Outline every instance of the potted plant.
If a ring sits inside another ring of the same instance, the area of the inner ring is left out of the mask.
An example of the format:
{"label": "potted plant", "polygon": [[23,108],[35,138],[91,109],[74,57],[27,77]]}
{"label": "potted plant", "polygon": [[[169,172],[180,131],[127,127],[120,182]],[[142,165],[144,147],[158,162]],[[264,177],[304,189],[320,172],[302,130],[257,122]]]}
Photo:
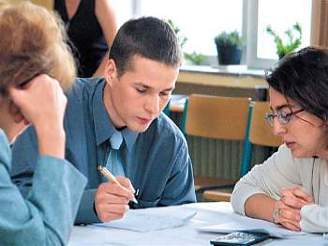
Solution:
{"label": "potted plant", "polygon": [[267,26],[266,30],[268,34],[272,35],[274,37],[274,41],[276,46],[276,52],[279,58],[280,59],[287,54],[294,51],[296,49],[301,45],[302,35],[302,31],[301,27],[299,23],[297,23],[292,26],[292,28],[288,29],[285,33],[287,37],[287,40],[283,41],[281,37],[270,27],[272,26]]}
{"label": "potted plant", "polygon": [[191,53],[184,52],[184,58],[190,62],[191,64],[196,65],[200,65],[204,62],[205,58],[206,57],[202,54],[194,51]]}
{"label": "potted plant", "polygon": [[240,61],[242,52],[243,40],[239,33],[240,32],[235,31],[231,32],[225,32],[225,31],[216,36],[214,40],[216,45],[218,56],[218,63],[222,65],[235,64],[240,64]]}

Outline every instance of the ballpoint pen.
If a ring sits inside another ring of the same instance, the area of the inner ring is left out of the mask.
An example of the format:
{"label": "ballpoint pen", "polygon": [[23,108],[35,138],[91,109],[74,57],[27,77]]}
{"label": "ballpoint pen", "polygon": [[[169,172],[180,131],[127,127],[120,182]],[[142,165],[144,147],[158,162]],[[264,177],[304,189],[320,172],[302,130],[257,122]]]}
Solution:
{"label": "ballpoint pen", "polygon": [[[120,186],[122,186],[113,174],[105,167],[101,165],[98,165],[97,170],[105,177],[109,180],[115,183]],[[136,203],[137,205],[138,203],[137,198],[133,197],[132,202]]]}

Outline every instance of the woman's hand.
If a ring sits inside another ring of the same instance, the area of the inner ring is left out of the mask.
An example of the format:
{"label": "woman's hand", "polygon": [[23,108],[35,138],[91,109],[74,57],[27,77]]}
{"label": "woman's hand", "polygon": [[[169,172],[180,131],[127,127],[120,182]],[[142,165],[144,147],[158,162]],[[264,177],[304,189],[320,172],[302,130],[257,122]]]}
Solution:
{"label": "woman's hand", "polygon": [[286,205],[280,200],[279,200],[275,202],[273,211],[272,216],[273,223],[280,224],[284,227],[290,230],[296,231],[300,231],[300,219],[301,221],[300,209],[298,209],[292,208]]}
{"label": "woman's hand", "polygon": [[313,199],[311,195],[307,194],[301,187],[293,187],[291,188],[286,188],[281,191],[281,199],[276,202],[274,207],[273,216],[273,221],[280,224],[289,229],[299,231],[300,229],[300,224],[301,216],[300,212],[303,206],[313,203]]}
{"label": "woman's hand", "polygon": [[34,125],[38,136],[39,148],[40,154],[46,155],[50,155],[62,158],[64,157],[65,139],[65,133],[63,127],[63,121],[67,100],[58,82],[46,75],[39,75],[26,84],[23,88],[11,87],[9,90],[10,97],[13,102],[18,108],[26,120]]}
{"label": "woman's hand", "polygon": [[281,201],[287,206],[288,206],[292,208],[301,209],[303,206],[314,203],[313,202],[313,197],[305,192],[301,187],[295,186],[297,187],[287,188],[283,189],[281,192]]}

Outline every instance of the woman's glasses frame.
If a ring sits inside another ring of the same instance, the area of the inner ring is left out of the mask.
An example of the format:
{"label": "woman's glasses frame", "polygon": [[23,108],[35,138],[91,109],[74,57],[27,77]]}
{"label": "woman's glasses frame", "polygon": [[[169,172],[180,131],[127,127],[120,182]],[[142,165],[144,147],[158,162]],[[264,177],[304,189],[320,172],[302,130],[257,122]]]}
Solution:
{"label": "woman's glasses frame", "polygon": [[265,118],[265,119],[269,126],[273,127],[274,122],[274,118],[277,117],[278,121],[281,125],[286,125],[292,120],[293,116],[294,116],[312,125],[313,125],[312,123],[300,117],[297,117],[297,114],[304,111],[304,109],[298,109],[300,110],[292,111],[288,113],[282,110],[278,110],[276,113],[270,112],[266,113]]}

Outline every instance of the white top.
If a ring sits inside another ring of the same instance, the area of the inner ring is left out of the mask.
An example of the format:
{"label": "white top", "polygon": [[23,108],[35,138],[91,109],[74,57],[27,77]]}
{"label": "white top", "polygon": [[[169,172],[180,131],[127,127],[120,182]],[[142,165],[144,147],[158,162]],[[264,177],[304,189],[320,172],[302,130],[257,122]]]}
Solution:
{"label": "white top", "polygon": [[302,186],[306,192],[313,196],[315,204],[311,205],[307,205],[302,208],[301,213],[302,218],[300,224],[302,230],[309,232],[328,232],[328,166],[326,160],[318,158],[294,158],[288,148],[284,145],[279,147],[278,151],[262,164],[256,166],[236,184],[231,200],[232,205],[235,212],[245,215],[244,204],[247,199],[254,194],[259,193],[264,193],[275,199],[279,199],[281,189],[296,186]]}

